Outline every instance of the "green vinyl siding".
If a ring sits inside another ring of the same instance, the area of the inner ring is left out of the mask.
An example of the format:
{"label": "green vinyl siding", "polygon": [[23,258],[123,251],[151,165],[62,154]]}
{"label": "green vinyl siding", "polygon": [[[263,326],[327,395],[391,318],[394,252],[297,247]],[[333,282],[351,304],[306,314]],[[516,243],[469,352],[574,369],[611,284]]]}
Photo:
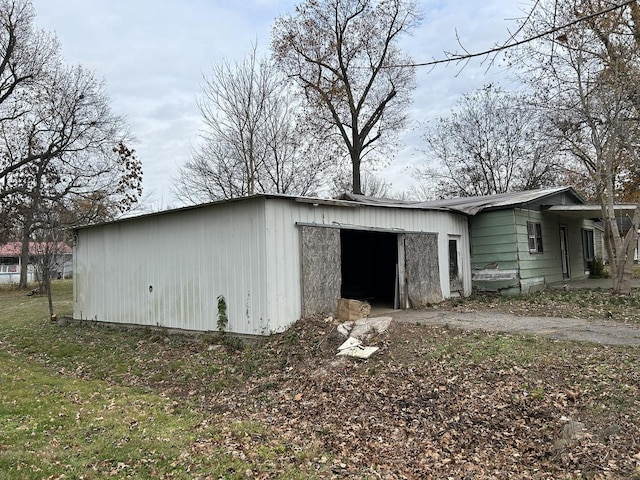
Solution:
{"label": "green vinyl siding", "polygon": [[480,270],[484,268],[488,265],[493,265],[494,263],[498,263],[498,268],[503,269],[512,270],[518,268],[518,262],[512,253],[506,252],[508,253],[498,253],[482,255],[474,255],[473,259],[472,268]]}
{"label": "green vinyl siding", "polygon": [[[593,221],[564,217],[542,211],[516,208],[482,213],[469,219],[471,238],[472,267],[474,271],[474,287],[483,290],[497,290],[503,293],[532,292],[541,289],[546,285],[563,281],[560,234],[560,227],[565,226],[567,234],[567,245],[569,260],[569,274],[571,279],[585,278],[582,244],[582,228],[593,228]],[[530,252],[527,222],[540,223],[542,238],[542,252]],[[510,281],[498,276],[511,271],[514,277]]]}
{"label": "green vinyl siding", "polygon": [[472,250],[472,268],[479,270],[490,264],[498,263],[498,268],[502,270],[506,269],[510,270],[517,268],[517,249],[515,243],[515,231],[513,210],[500,210],[502,211],[487,212],[470,218],[470,223]]}
{"label": "green vinyl siding", "polygon": [[475,245],[473,250],[474,255],[508,254],[513,258],[513,254],[517,252],[516,246],[513,241],[513,236],[511,236],[511,241],[505,241],[506,235],[501,238],[496,240],[494,243],[482,245]]}
{"label": "green vinyl siding", "polygon": [[[527,280],[542,279],[543,283],[552,283],[562,280],[562,271],[560,251],[559,228],[558,217],[554,215],[544,215],[539,211],[515,209],[517,245],[520,259],[519,266],[520,276],[527,284]],[[542,237],[543,253],[530,253],[529,248],[527,222],[540,223],[542,227]]]}
{"label": "green vinyl siding", "polygon": [[[474,232],[477,236],[481,237],[492,236],[509,236],[514,234],[514,227],[513,220],[510,224],[506,225],[495,225],[474,226]],[[513,218],[511,215],[511,221]]]}
{"label": "green vinyl siding", "polygon": [[[538,279],[543,278],[546,285],[563,281],[560,233],[560,227],[565,226],[567,233],[567,245],[569,260],[569,275],[571,279],[585,278],[582,247],[581,230],[586,225],[592,225],[593,222],[580,219],[576,219],[535,211],[516,209],[515,212],[520,276],[524,284],[527,279]],[[527,230],[527,222],[533,222],[540,223],[542,227],[543,243],[543,253],[530,253],[529,248]]]}
{"label": "green vinyl siding", "polygon": [[513,209],[506,209],[508,210],[503,210],[484,212],[475,216],[471,217],[471,222],[473,230],[477,229],[488,228],[493,229],[497,227],[509,227],[509,231],[513,232],[514,223],[513,222]]}

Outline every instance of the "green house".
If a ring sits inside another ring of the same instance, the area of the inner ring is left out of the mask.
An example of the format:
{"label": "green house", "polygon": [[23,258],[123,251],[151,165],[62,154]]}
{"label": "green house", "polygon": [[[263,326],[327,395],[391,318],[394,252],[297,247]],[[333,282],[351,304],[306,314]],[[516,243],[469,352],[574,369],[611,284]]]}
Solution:
{"label": "green house", "polygon": [[474,291],[493,291],[506,295],[539,291],[547,285],[564,281],[582,279],[588,276],[589,262],[594,259],[596,242],[601,233],[590,218],[580,218],[587,215],[597,215],[592,209],[579,211],[581,207],[587,207],[584,201],[572,187],[559,187],[545,189],[439,201],[440,205],[468,214],[470,232],[472,280]]}
{"label": "green house", "polygon": [[[587,204],[571,186],[550,188],[483,196],[457,198],[423,202],[416,202],[366,197],[361,195],[345,194],[344,198],[367,203],[408,208],[438,209],[464,214],[467,218],[470,240],[470,252],[448,249],[450,271],[458,272],[468,264],[471,271],[472,286],[475,291],[496,292],[506,295],[534,292],[544,289],[547,285],[566,281],[583,279],[588,276],[590,263],[602,248],[602,231],[595,222],[601,215],[599,206]],[[461,261],[459,255],[470,255]]]}

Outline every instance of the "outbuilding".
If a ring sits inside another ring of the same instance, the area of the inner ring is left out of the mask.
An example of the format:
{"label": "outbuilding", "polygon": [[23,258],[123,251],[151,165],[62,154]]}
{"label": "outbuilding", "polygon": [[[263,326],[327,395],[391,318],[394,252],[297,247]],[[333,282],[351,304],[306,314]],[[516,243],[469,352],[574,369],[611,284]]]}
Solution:
{"label": "outbuilding", "polygon": [[249,197],[177,209],[78,228],[74,231],[74,317],[78,319],[202,331],[216,331],[221,315],[229,319],[225,330],[239,334],[260,335],[283,331],[299,318],[335,312],[339,297],[367,300],[374,306],[402,308],[419,307],[454,296],[469,295],[472,287],[467,215],[443,208],[361,201],[334,200],[276,195],[258,195]]}

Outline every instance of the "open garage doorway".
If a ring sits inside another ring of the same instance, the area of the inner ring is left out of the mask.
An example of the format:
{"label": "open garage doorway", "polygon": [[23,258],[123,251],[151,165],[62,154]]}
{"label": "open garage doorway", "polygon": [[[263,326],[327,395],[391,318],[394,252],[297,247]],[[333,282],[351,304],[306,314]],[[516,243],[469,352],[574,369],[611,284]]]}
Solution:
{"label": "open garage doorway", "polygon": [[396,232],[350,229],[311,225],[301,225],[302,282],[302,297],[303,315],[307,316],[335,311],[338,298],[365,300],[375,307],[392,308],[420,308],[443,300],[439,270],[438,237],[437,233],[421,232]]}
{"label": "open garage doorway", "polygon": [[380,307],[393,307],[397,288],[398,238],[396,233],[342,229],[340,233],[341,249],[341,297],[346,298],[367,301],[373,306]]}

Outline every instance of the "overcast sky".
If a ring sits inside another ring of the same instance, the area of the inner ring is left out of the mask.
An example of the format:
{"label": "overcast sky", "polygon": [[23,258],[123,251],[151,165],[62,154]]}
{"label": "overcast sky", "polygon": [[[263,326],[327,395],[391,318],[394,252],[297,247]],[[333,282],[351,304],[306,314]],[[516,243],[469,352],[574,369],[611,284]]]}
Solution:
{"label": "overcast sky", "polygon": [[[291,12],[297,2],[286,0],[33,0],[37,26],[56,34],[61,44],[63,56],[68,63],[79,63],[93,70],[97,77],[104,80],[115,112],[125,116],[138,143],[134,145],[144,170],[144,189],[153,210],[181,204],[171,195],[171,180],[180,165],[188,159],[191,146],[197,143],[201,119],[195,103],[201,91],[202,77],[210,72],[211,66],[223,58],[240,60],[249,51],[253,41],[266,53],[270,39],[270,27],[277,16]],[[442,58],[444,51],[460,51],[457,36],[468,51],[482,51],[506,39],[515,22],[530,5],[530,0],[422,0],[424,21],[412,37],[403,40],[403,46],[416,62]],[[425,121],[447,113],[463,93],[472,91],[487,83],[506,83],[507,69],[498,65],[487,71],[487,65],[474,60],[463,69],[458,65],[419,69],[412,113],[413,122]],[[398,191],[411,187],[410,171],[412,166],[424,160],[418,127],[407,129],[404,136],[405,146],[379,174]]]}

